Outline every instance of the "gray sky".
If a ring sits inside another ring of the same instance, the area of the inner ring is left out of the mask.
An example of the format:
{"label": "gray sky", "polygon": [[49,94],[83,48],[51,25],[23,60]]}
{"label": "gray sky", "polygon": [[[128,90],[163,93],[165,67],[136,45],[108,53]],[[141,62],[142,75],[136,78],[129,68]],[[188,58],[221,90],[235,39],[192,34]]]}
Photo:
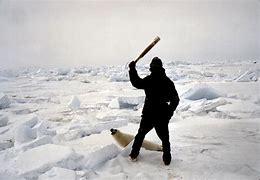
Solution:
{"label": "gray sky", "polygon": [[147,55],[144,62],[148,62],[154,56],[159,56],[165,61],[182,60],[197,61],[210,60],[214,61],[231,60],[260,60],[259,48],[260,6],[260,1],[254,0],[200,0],[158,1],[154,0],[148,1],[114,1],[60,0],[0,0],[0,62],[2,68],[7,68],[21,66],[78,66],[109,65],[124,64],[128,61],[135,59],[141,52],[157,35],[161,37],[161,41]]}

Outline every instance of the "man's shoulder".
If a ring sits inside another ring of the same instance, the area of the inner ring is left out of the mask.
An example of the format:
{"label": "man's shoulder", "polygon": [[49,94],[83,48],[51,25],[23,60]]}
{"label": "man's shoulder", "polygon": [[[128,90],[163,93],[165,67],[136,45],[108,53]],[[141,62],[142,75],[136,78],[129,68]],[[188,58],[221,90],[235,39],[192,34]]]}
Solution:
{"label": "man's shoulder", "polygon": [[167,76],[166,75],[166,80],[169,87],[175,88],[175,85],[173,81]]}

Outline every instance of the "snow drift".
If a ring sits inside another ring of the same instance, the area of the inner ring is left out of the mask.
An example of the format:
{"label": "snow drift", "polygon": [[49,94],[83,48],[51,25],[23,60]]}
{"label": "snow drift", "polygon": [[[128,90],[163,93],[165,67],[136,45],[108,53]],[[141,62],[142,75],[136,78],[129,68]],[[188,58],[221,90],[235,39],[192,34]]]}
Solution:
{"label": "snow drift", "polygon": [[210,100],[215,99],[221,97],[225,96],[224,95],[216,90],[212,88],[207,85],[197,85],[186,92],[181,96],[184,98],[190,100],[196,100],[205,99]]}

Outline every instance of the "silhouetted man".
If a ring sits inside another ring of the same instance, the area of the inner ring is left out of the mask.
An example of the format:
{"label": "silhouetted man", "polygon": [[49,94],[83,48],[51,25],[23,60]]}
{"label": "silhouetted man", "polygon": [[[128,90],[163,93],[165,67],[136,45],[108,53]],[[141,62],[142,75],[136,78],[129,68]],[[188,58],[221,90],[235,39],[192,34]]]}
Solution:
{"label": "silhouetted man", "polygon": [[163,155],[162,157],[165,165],[169,165],[171,161],[171,151],[169,139],[169,134],[168,125],[171,118],[175,110],[179,103],[179,98],[173,82],[166,76],[165,71],[162,65],[162,61],[158,57],[154,57],[151,62],[150,67],[151,74],[142,79],[139,77],[135,67],[136,65],[135,61],[132,61],[129,65],[130,71],[129,69],[130,80],[133,86],[139,89],[144,89],[146,96],[144,106],[142,112],[142,117],[137,135],[135,137],[134,141],[130,155],[131,160],[136,161],[140,150],[141,146],[146,134],[153,128],[155,128],[157,134],[162,141],[163,151]]}

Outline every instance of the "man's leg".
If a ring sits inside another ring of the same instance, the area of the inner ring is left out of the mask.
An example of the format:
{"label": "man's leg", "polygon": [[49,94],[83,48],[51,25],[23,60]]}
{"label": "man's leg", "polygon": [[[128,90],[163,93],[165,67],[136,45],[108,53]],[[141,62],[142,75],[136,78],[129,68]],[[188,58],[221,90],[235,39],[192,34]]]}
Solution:
{"label": "man's leg", "polygon": [[171,151],[169,138],[169,134],[168,123],[161,123],[163,124],[159,124],[155,126],[155,129],[157,134],[161,140],[162,141],[163,151],[163,160],[165,164],[165,165],[169,165],[171,161]]}
{"label": "man's leg", "polygon": [[130,154],[130,157],[133,159],[138,158],[136,157],[140,154],[139,153],[141,147],[146,134],[153,128],[153,124],[143,117],[141,121],[139,129],[137,135],[135,136],[134,143],[133,142],[132,150]]}

